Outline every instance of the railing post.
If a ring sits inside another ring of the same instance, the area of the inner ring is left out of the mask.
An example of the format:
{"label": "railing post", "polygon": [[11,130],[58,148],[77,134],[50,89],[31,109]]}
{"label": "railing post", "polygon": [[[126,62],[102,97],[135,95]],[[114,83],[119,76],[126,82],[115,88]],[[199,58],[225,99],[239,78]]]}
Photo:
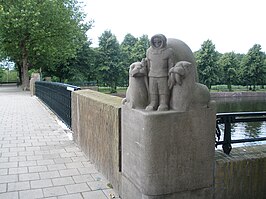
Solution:
{"label": "railing post", "polygon": [[228,156],[232,148],[231,143],[231,122],[233,118],[234,117],[225,117],[224,118],[223,117],[225,126],[224,135],[224,142],[222,146],[224,153],[228,154]]}

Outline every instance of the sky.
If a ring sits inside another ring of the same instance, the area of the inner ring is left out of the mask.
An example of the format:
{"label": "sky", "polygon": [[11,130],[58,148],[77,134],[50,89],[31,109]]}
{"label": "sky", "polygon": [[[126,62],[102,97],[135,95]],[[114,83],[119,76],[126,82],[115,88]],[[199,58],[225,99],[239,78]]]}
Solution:
{"label": "sky", "polygon": [[94,20],[93,28],[88,31],[88,36],[92,41],[94,46],[98,46],[98,37],[106,30],[110,30],[117,38],[120,43],[123,41],[125,35],[129,33],[136,37],[140,37],[145,34],[150,38],[157,33],[163,34],[168,38],[176,38],[182,40],[190,47],[193,52],[199,50],[204,41],[210,39],[213,43],[217,51],[221,53],[229,52],[242,53],[247,53],[250,48],[255,44],[260,44],[262,47],[262,51],[266,52],[266,0],[159,0],[83,0],[85,4],[83,10],[87,15],[87,20]]}

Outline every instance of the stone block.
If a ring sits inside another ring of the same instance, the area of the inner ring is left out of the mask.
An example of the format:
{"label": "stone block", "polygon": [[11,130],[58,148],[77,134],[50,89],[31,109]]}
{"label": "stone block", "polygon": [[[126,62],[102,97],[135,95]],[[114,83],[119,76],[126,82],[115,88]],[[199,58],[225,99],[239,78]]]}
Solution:
{"label": "stone block", "polygon": [[209,108],[200,108],[185,112],[168,111],[162,112],[158,111],[150,112],[135,109],[131,109],[126,106],[122,106],[122,198],[130,199],[137,198],[149,199],[154,198],[176,198],[179,194],[188,196],[193,193],[201,198],[211,198],[213,186],[214,158],[215,130],[215,125],[216,115],[215,104]]}

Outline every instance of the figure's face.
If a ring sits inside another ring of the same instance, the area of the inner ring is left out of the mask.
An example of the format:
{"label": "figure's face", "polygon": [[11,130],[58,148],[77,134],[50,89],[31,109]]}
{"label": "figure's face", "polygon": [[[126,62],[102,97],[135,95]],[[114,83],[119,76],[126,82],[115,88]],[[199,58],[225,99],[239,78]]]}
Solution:
{"label": "figure's face", "polygon": [[154,47],[158,48],[161,47],[162,43],[162,39],[158,37],[156,37],[153,39],[153,43]]}

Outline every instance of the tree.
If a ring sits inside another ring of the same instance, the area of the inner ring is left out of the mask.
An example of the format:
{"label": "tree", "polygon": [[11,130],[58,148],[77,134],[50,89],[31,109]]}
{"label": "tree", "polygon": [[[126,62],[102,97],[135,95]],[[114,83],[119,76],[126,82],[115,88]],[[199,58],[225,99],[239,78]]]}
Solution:
{"label": "tree", "polygon": [[2,78],[4,74],[4,70],[1,66],[0,69],[0,83],[2,80]]}
{"label": "tree", "polygon": [[22,83],[24,91],[28,86],[29,82],[28,71],[29,67],[42,67],[43,70],[48,70],[49,67],[54,66],[59,63],[63,63],[68,59],[75,56],[76,51],[86,40],[86,32],[91,26],[91,22],[87,23],[83,22],[85,15],[80,10],[77,0],[58,0],[48,1],[26,0],[0,0],[1,9],[0,10],[1,13],[0,18],[0,42],[3,52],[15,62],[21,73]]}
{"label": "tree", "polygon": [[90,42],[86,42],[81,49],[78,50],[77,55],[76,57],[71,59],[67,64],[69,69],[69,81],[77,82],[86,81],[90,82],[92,81],[96,81],[97,79],[97,67],[96,61],[98,56],[96,50],[90,47],[91,43]]}
{"label": "tree", "polygon": [[121,50],[122,60],[124,64],[128,66],[132,63],[136,61],[137,60],[132,59],[132,52],[136,43],[137,43],[138,39],[133,36],[134,35],[128,34],[124,37],[123,43],[122,41],[121,46]]}
{"label": "tree", "polygon": [[199,81],[204,84],[210,89],[211,87],[211,85],[215,84],[218,80],[218,64],[217,66],[218,54],[216,50],[215,52],[215,46],[210,39],[206,41],[205,40],[201,46],[201,49],[195,53],[196,55],[196,60],[198,68],[199,77]]}
{"label": "tree", "polygon": [[149,40],[147,35],[144,35],[139,38],[136,38],[130,34],[127,34],[124,39],[121,45],[121,62],[124,69],[125,70],[124,77],[122,77],[122,82],[123,80],[124,84],[128,84],[128,74],[129,66],[133,63],[141,60],[146,57],[146,50],[148,49],[149,45]]}
{"label": "tree", "polygon": [[229,52],[231,53],[226,53],[221,56],[218,62],[218,65],[221,67],[222,71],[222,82],[226,84],[230,92],[231,90],[232,92],[232,83],[237,81],[234,81],[237,75],[237,71],[236,68],[238,68],[239,64],[235,53],[233,52]]}
{"label": "tree", "polygon": [[264,83],[265,79],[264,81],[266,71],[265,60],[265,53],[261,51],[261,47],[259,44],[255,44],[252,48],[249,49],[248,53],[244,56],[242,64],[243,70],[243,77],[247,85],[253,85],[253,89],[255,92],[256,88],[256,85],[258,85],[258,83]]}
{"label": "tree", "polygon": [[132,51],[132,59],[136,61],[141,61],[143,57],[144,59],[146,56],[146,52],[149,47],[150,47],[150,43],[149,39],[147,35],[142,35],[138,40],[134,46],[133,50]]}
{"label": "tree", "polygon": [[103,83],[111,87],[111,93],[112,93],[116,92],[116,88],[119,81],[123,72],[124,72],[122,65],[121,67],[120,57],[121,55],[120,50],[120,46],[115,35],[112,34],[110,30],[106,30],[99,38],[99,46],[98,50],[99,54],[99,73],[98,77],[102,78]]}

